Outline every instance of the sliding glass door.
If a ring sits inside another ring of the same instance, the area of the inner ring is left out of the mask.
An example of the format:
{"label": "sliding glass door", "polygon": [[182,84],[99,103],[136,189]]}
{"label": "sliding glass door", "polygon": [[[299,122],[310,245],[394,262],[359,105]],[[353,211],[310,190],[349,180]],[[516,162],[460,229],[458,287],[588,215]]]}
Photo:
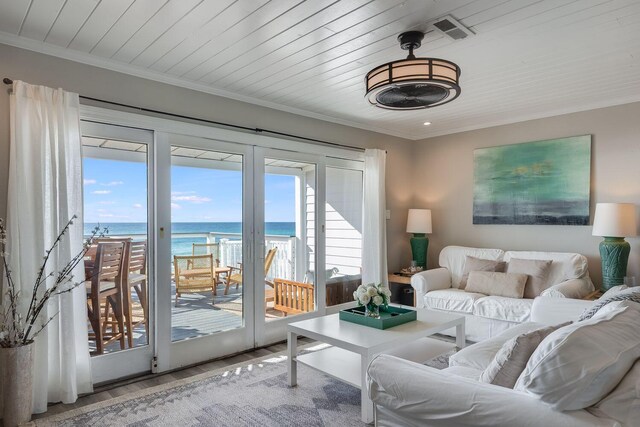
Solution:
{"label": "sliding glass door", "polygon": [[154,353],[154,316],[155,278],[153,266],[154,233],[153,220],[153,131],[87,122],[82,122],[84,233],[87,238],[96,232],[100,233],[94,240],[85,259],[85,269],[89,334],[88,339],[92,357],[93,381],[97,383],[150,371]]}
{"label": "sliding glass door", "polygon": [[[363,171],[360,153],[123,113],[97,111],[90,110],[83,127],[85,227],[88,235],[95,227],[110,229],[108,235],[95,241],[87,263],[87,305],[95,384],[142,373],[167,371],[284,340],[287,323],[333,312],[352,302],[352,292],[361,282]],[[91,275],[99,272],[100,254],[120,250],[121,276],[106,278],[120,289],[119,297],[99,295],[99,280],[91,290]],[[99,123],[102,119],[119,125]]]}
{"label": "sliding glass door", "polygon": [[251,244],[252,240],[252,200],[250,196],[253,183],[252,148],[238,144],[231,144],[211,139],[164,133],[159,139],[160,150],[169,157],[165,172],[171,178],[162,180],[158,188],[166,210],[163,223],[166,237],[161,243],[163,258],[158,261],[163,267],[163,302],[160,316],[165,320],[162,330],[170,337],[170,344],[164,343],[170,356],[166,367],[175,368],[253,348],[253,297]]}
{"label": "sliding glass door", "polygon": [[324,233],[323,205],[324,201],[324,161],[321,156],[287,152],[282,150],[256,148],[254,164],[256,176],[254,204],[256,208],[254,217],[256,233],[255,245],[256,257],[255,271],[256,297],[255,317],[256,345],[259,346],[282,340],[288,322],[314,316],[324,312],[324,286],[326,275],[319,236]]}

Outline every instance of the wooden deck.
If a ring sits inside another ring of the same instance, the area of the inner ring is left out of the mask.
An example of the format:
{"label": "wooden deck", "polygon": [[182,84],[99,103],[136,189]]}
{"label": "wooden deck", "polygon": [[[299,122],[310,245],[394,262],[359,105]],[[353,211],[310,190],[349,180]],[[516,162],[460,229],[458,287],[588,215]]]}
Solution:
{"label": "wooden deck", "polygon": [[[176,341],[203,336],[242,327],[243,321],[242,286],[238,290],[230,288],[228,295],[223,295],[224,288],[220,286],[214,301],[210,292],[190,293],[182,295],[179,299],[177,307],[175,301],[175,288],[172,284],[172,329],[171,333],[172,341]],[[140,325],[134,328],[134,347],[146,346],[148,341],[146,335],[144,325]],[[266,319],[281,317],[283,313],[273,310],[270,302],[266,315]],[[105,347],[105,353],[120,351],[120,344],[116,342]],[[142,312],[134,293],[134,316],[142,316]],[[95,350],[95,343],[90,341],[90,350]]]}

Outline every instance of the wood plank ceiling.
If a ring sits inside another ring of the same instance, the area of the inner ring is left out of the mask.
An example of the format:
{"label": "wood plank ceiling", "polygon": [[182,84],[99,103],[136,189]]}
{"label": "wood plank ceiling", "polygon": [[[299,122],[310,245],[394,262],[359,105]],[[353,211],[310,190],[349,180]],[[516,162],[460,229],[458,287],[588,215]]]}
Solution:
{"label": "wood plank ceiling", "polygon": [[[632,0],[306,0],[0,0],[0,42],[165,82],[338,123],[414,139],[606,106],[640,101],[640,1]],[[422,30],[428,32],[417,56],[443,57],[461,66],[462,95],[452,103],[434,109],[400,112],[374,108],[364,100],[364,74],[376,65],[404,57],[395,37],[405,30]],[[456,42],[432,30],[428,23],[449,13],[476,34]]]}

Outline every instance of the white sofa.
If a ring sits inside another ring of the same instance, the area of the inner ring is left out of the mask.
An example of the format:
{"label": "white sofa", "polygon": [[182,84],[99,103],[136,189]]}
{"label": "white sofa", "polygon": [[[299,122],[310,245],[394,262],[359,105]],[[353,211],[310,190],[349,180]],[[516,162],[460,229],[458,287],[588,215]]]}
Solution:
{"label": "white sofa", "polygon": [[[470,256],[483,259],[508,262],[511,258],[522,259],[551,260],[546,288],[542,295],[548,296],[580,299],[594,291],[594,286],[589,276],[587,260],[583,255],[575,253],[520,251],[504,251],[500,249],[474,248],[455,246],[447,246],[439,254],[439,268],[424,271],[412,276],[411,284],[416,294],[416,306],[457,313],[466,316],[466,336],[468,340],[476,342],[493,337],[513,326],[529,320],[533,299],[520,299],[480,294],[458,289],[463,273],[466,256]],[[447,335],[455,336],[455,331],[446,331]]]}
{"label": "white sofa", "polygon": [[511,389],[477,381],[481,373],[491,361],[504,342],[510,338],[545,325],[554,325],[570,320],[576,320],[590,302],[582,300],[541,297],[534,300],[531,317],[533,321],[516,326],[493,338],[467,347],[450,357],[450,367],[440,370],[388,355],[379,355],[369,366],[368,392],[375,405],[376,426],[415,426],[454,427],[458,426],[527,427],[550,427],[637,426],[636,420],[640,420],[640,361],[636,362],[617,387],[604,399],[592,407],[586,409],[561,412],[554,409],[531,395]]}

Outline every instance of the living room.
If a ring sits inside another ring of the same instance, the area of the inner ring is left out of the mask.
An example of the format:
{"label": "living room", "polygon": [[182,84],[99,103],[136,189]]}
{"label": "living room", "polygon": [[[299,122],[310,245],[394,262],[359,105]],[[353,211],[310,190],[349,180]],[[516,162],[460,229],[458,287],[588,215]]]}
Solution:
{"label": "living room", "polygon": [[[626,425],[637,413],[616,416],[572,406],[573,419],[546,402],[509,400],[514,391],[486,395],[541,414],[538,419],[471,410],[475,401],[459,397],[461,408],[430,400],[430,388],[424,388],[426,417],[388,409],[395,404],[365,385],[384,380],[358,359],[354,371],[326,375],[310,369],[304,361],[323,351],[349,346],[349,339],[324,340],[296,324],[335,315],[356,305],[350,294],[361,284],[380,283],[394,294],[416,295],[416,310],[434,310],[430,275],[450,266],[449,288],[468,257],[550,259],[551,253],[572,255],[552,262],[585,263],[585,271],[562,280],[584,279],[584,288],[563,295],[570,306],[545,307],[545,296],[530,299],[523,317],[506,326],[534,321],[550,326],[577,319],[601,295],[594,292],[640,281],[640,244],[636,206],[640,201],[640,136],[639,3],[631,1],[320,1],[94,1],[19,1],[0,2],[0,76],[9,82],[0,93],[0,218],[6,218],[9,266],[17,275],[36,273],[42,256],[74,213],[84,239],[98,226],[94,243],[105,251],[117,240],[144,243],[144,286],[131,282],[130,302],[81,294],[74,338],[59,319],[48,325],[48,348],[42,344],[22,371],[3,372],[1,383],[23,384],[20,390],[3,386],[0,409],[10,406],[12,419],[39,425],[89,424],[322,425],[362,425],[375,419],[378,425]],[[558,173],[587,173],[576,180],[586,201],[586,221],[576,225],[527,222],[480,223],[475,216],[480,151],[550,141],[562,144],[574,137],[586,137],[588,150],[576,168],[572,154],[557,163]],[[390,110],[371,104],[364,76],[383,65],[405,59],[410,44],[417,58],[432,57],[459,67],[450,102],[430,108]],[[76,103],[78,174],[66,191],[54,185],[64,173],[25,150],[18,158],[15,149],[42,130],[36,108],[15,109],[18,94],[61,93]],[[441,327],[419,336],[435,335],[418,359],[432,370],[456,363],[450,347],[472,349],[478,319],[440,310]],[[594,228],[604,202],[633,207],[633,232],[624,236],[631,247],[625,271],[611,279],[600,244],[606,236]],[[387,276],[410,267],[414,254],[407,223],[410,209],[430,210],[427,232],[426,271],[396,284]],[[212,269],[213,289],[198,276],[180,273],[206,257],[218,262]],[[76,209],[68,214],[37,201],[67,199]],[[285,289],[306,302],[305,309],[282,302],[278,292]],[[455,39],[433,25],[446,19],[464,34]],[[614,386],[627,384],[639,368],[630,361]],[[351,352],[364,358],[387,352],[360,344]],[[485,248],[496,253],[452,253],[451,247]],[[393,359],[379,369],[393,373],[394,362],[411,377],[412,369]],[[504,331],[493,323],[486,328],[489,342]],[[445,414],[467,409],[475,422]],[[421,40],[405,39],[401,48],[399,35],[419,31]],[[3,274],[3,313],[11,300]],[[47,318],[66,313],[51,301]],[[637,394],[622,404],[638,411]],[[89,283],[95,275],[89,272],[89,251],[83,262]],[[351,363],[338,352],[330,364]],[[29,283],[18,286],[27,297],[34,291]],[[16,257],[10,242],[24,243]],[[25,393],[31,394],[26,418]]]}

